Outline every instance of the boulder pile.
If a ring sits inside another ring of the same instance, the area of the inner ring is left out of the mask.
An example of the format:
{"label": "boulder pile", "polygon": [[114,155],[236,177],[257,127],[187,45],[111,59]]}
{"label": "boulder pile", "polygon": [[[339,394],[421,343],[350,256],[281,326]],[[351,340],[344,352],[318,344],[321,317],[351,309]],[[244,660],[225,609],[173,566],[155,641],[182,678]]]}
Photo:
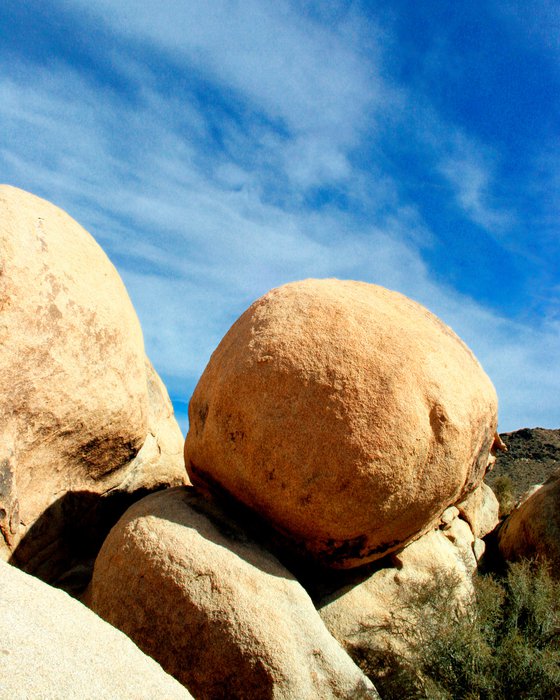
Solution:
{"label": "boulder pile", "polygon": [[[338,280],[306,280],[275,289],[256,301],[235,323],[214,352],[189,404],[190,429],[184,444],[165,388],[146,357],[139,322],[116,270],[91,236],[59,208],[22,191],[0,186],[0,558],[79,596],[98,616],[64,594],[0,562],[0,661],[10,697],[17,682],[27,696],[102,697],[194,697],[198,700],[355,700],[380,697],[358,665],[357,648],[401,654],[389,623],[404,610],[405,593],[440,575],[455,579],[457,610],[472,600],[472,574],[484,550],[483,538],[497,523],[497,501],[483,482],[497,425],[497,400],[492,384],[469,349],[447,326],[419,304],[376,285]],[[142,651],[111,627],[121,629]],[[61,681],[59,668],[72,669]]]}

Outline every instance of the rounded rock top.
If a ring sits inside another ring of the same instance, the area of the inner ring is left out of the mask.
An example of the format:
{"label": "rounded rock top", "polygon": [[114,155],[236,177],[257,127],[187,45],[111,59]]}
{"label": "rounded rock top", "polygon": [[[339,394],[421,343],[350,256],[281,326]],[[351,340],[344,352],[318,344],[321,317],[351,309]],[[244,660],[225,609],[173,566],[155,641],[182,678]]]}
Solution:
{"label": "rounded rock top", "polygon": [[226,493],[268,523],[291,548],[328,566],[344,568],[365,564],[403,546],[433,527],[444,509],[468,495],[483,479],[497,422],[497,398],[493,385],[470,350],[449,327],[421,305],[396,292],[364,282],[310,279],[274,289],[255,302],[234,324],[214,352],[196,388],[189,407],[190,427],[185,446],[186,466],[193,483],[217,493]]}

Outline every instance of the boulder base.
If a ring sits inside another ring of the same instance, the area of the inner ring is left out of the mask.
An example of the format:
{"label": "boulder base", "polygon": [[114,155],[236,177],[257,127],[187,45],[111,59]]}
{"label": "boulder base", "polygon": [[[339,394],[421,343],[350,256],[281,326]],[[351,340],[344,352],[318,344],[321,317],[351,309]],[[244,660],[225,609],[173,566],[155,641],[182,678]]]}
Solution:
{"label": "boulder base", "polygon": [[274,557],[250,539],[224,511],[200,498],[191,488],[168,489],[147,497],[130,508],[111,532],[101,550],[95,565],[90,602],[92,609],[132,638],[141,649],[161,663],[163,668],[188,687],[198,700],[258,698],[280,700],[355,700],[379,697],[372,685],[328,632],[304,589]]}
{"label": "boulder base", "polygon": [[[432,618],[439,605],[445,605],[449,612],[467,610],[473,601],[474,591],[472,576],[476,564],[469,541],[449,535],[450,531],[435,530],[427,533],[392,557],[392,565],[379,570],[359,583],[344,587],[319,602],[319,612],[328,629],[357,662],[383,666],[395,666],[413,659],[414,644],[431,630]],[[456,518],[452,529],[461,524],[469,530],[467,523]]]}

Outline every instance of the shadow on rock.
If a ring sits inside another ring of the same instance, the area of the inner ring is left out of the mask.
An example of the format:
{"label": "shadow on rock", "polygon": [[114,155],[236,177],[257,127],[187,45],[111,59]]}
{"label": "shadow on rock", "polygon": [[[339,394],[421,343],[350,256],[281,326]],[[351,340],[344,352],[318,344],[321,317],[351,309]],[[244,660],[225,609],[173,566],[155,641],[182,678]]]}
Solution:
{"label": "shadow on rock", "polygon": [[102,495],[88,491],[68,492],[49,506],[30,528],[13,552],[9,562],[24,571],[77,597],[85,590],[91,578],[95,559],[109,531],[131,504],[152,492],[147,489],[140,489],[132,493],[112,491]]}

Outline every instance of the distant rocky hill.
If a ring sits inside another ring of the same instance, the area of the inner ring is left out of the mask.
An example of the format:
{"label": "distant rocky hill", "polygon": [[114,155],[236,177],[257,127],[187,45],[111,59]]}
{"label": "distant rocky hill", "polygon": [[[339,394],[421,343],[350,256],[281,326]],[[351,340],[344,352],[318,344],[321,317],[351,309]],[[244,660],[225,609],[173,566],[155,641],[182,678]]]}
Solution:
{"label": "distant rocky hill", "polygon": [[491,486],[499,476],[507,476],[512,480],[515,499],[519,497],[532,485],[544,482],[553,471],[560,466],[560,429],[524,428],[513,432],[500,434],[502,439],[508,447],[508,453],[499,453],[495,468],[487,474],[485,481]]}

